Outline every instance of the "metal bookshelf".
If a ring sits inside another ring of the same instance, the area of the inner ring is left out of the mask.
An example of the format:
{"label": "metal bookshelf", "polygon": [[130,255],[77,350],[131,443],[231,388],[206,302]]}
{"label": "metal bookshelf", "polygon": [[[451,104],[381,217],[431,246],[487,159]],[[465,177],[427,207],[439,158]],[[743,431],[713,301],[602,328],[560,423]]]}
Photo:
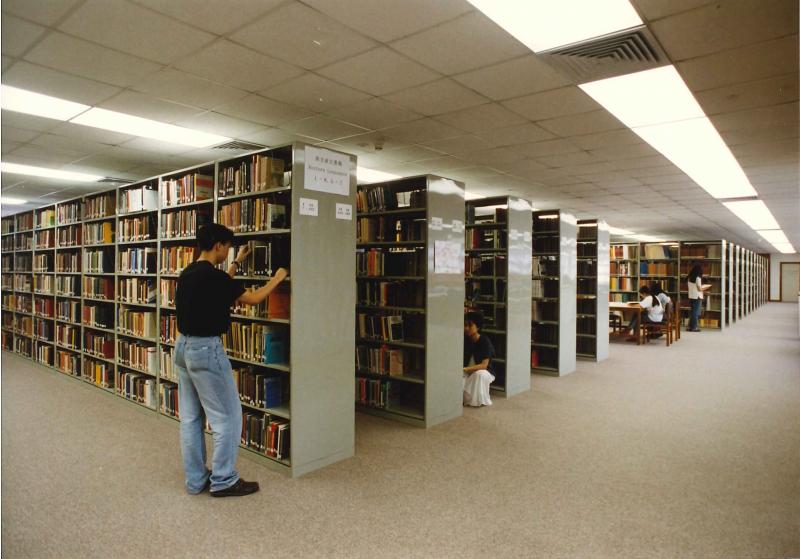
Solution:
{"label": "metal bookshelf", "polygon": [[[356,352],[356,407],[359,411],[419,426],[429,427],[462,415],[463,386],[460,371],[462,367],[464,279],[464,188],[461,183],[437,176],[425,175],[397,180],[359,186],[359,241],[357,251],[359,305],[353,307],[359,319]],[[402,332],[388,336],[366,330],[367,321],[382,324],[399,319],[390,316],[402,319]],[[415,305],[391,305],[380,295],[393,284],[403,298],[413,293]],[[366,232],[376,226],[375,236]]]}
{"label": "metal bookshelf", "polygon": [[576,367],[576,332],[577,220],[571,215],[557,209],[532,212],[533,261],[532,269],[531,372],[553,376],[563,376],[574,371]]}
{"label": "metal bookshelf", "polygon": [[[354,276],[355,223],[354,218],[356,157],[299,143],[242,155],[234,159],[241,161],[260,153],[276,154],[287,166],[279,190],[287,201],[287,218],[293,226],[278,234],[288,237],[291,292],[302,295],[290,298],[290,319],[267,319],[245,316],[235,318],[251,323],[271,323],[287,330],[288,362],[268,364],[255,359],[231,361],[276,373],[284,377],[290,398],[275,408],[263,409],[243,401],[243,410],[256,414],[265,414],[290,422],[290,458],[275,459],[259,449],[243,446],[245,454],[272,468],[296,477],[352,455],[354,447],[353,372],[354,325],[352,311],[355,305]],[[64,375],[96,386],[106,393],[119,393],[120,387],[116,379],[122,370],[153,379],[155,389],[151,409],[160,416],[169,417],[162,409],[164,394],[160,387],[175,387],[175,382],[160,375],[161,352],[173,346],[160,340],[160,317],[175,310],[158,296],[151,303],[129,302],[119,300],[119,280],[129,277],[152,280],[157,290],[161,279],[176,279],[177,275],[160,273],[160,248],[195,239],[161,238],[161,217],[177,208],[186,209],[200,205],[191,202],[163,208],[158,196],[156,206],[146,210],[119,211],[120,195],[144,184],[154,185],[159,193],[161,181],[184,172],[180,171],[79,198],[83,212],[78,222],[52,224],[54,230],[80,224],[83,242],[89,224],[113,223],[113,242],[96,242],[51,249],[55,254],[80,252],[80,273],[52,273],[53,277],[75,277],[81,280],[78,296],[53,294],[54,300],[79,303],[80,321],[52,319],[54,323],[80,327],[80,350],[76,350],[65,344],[35,341],[33,337],[33,291],[33,270],[20,271],[17,260],[37,252],[33,246],[27,248],[27,237],[34,236],[33,211],[3,219],[4,238],[13,238],[14,272],[4,271],[3,301],[14,303],[14,307],[3,306],[3,348],[37,361],[36,344],[52,345],[58,351],[79,355],[79,373]],[[119,340],[135,341],[141,337],[120,332],[117,323],[120,309],[131,308],[156,312],[156,336],[146,342],[156,348],[156,371],[122,364],[118,352]],[[119,249],[148,247],[156,247],[155,267],[150,274],[120,272]],[[155,216],[154,238],[121,240],[117,237],[121,221],[132,216]],[[92,326],[82,319],[87,305],[108,305],[113,311],[110,327]],[[97,272],[86,271],[87,251],[98,249],[113,252],[109,269]],[[105,335],[113,341],[113,353],[109,358],[95,353],[87,346],[86,332]],[[111,298],[92,297],[84,291],[86,279],[94,277],[114,282]],[[218,171],[227,161],[216,161],[197,167],[213,169],[213,200],[202,204],[213,207],[212,217],[223,197],[217,194]],[[106,197],[109,214],[88,213],[87,202]],[[15,289],[14,276],[26,277],[31,290]],[[260,231],[237,236],[237,243],[260,237]],[[263,284],[269,277],[236,277],[240,280]],[[107,366],[105,376],[94,369],[94,365]],[[57,215],[60,206],[76,202],[72,200],[52,206]],[[238,196],[242,198],[261,196],[262,192]],[[3,244],[4,263],[8,252]],[[58,363],[47,363],[56,370]]]}
{"label": "metal bookshelf", "polygon": [[53,367],[55,350],[55,324],[54,317],[55,303],[54,296],[55,232],[55,222],[56,208],[54,204],[34,210],[34,245],[32,255],[33,263],[33,292],[32,299],[34,315],[33,322],[33,352],[37,361],[42,364]]}
{"label": "metal bookshelf", "polygon": [[578,220],[577,247],[576,318],[576,357],[599,362],[608,358],[609,352],[609,330],[608,326],[609,308],[609,277],[610,261],[609,230],[607,225],[602,219]]}
{"label": "metal bookshelf", "polygon": [[639,261],[639,243],[615,243],[610,245],[610,268],[609,301],[618,302],[625,302],[638,301],[639,277],[640,266]]}
{"label": "metal bookshelf", "polygon": [[[530,346],[530,307],[527,303],[531,298],[531,263],[532,259],[531,210],[529,203],[519,198],[502,196],[466,201],[465,253],[466,257],[465,284],[466,308],[480,311],[484,316],[483,334],[488,336],[497,352],[493,363],[496,379],[491,386],[493,391],[507,397],[530,390],[530,368],[527,357]],[[497,252],[483,252],[487,248],[500,250]]]}

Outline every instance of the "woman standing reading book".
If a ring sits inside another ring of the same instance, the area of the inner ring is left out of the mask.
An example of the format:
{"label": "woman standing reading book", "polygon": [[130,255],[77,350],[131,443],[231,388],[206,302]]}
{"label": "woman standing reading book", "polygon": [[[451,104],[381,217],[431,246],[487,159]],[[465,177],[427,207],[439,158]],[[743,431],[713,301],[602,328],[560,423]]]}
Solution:
{"label": "woman standing reading book", "polygon": [[687,286],[688,296],[691,306],[690,322],[688,331],[693,332],[699,332],[699,321],[702,308],[702,303],[704,296],[704,292],[708,290],[711,286],[710,284],[702,285],[702,267],[698,264],[694,264],[687,277]]}
{"label": "woman standing reading book", "polygon": [[[231,305],[236,301],[248,305],[257,305],[263,302],[287,275],[287,271],[281,267],[269,282],[260,288],[248,291],[232,278],[249,253],[247,246],[241,247],[226,274],[216,266],[226,260],[234,239],[234,232],[220,224],[208,224],[198,229],[197,240],[200,254],[197,260],[184,269],[177,282],[176,301],[178,336],[172,362],[178,374],[181,427],[181,443],[187,492],[196,494],[208,489],[213,497],[240,496],[258,492],[259,483],[243,481],[235,469],[242,426],[242,411],[230,364],[219,337],[229,329]],[[211,472],[206,466],[204,428],[206,417],[210,425],[214,442],[214,449]]]}
{"label": "woman standing reading book", "polygon": [[479,312],[467,312],[464,319],[463,400],[464,405],[475,406],[491,405],[490,390],[490,385],[495,379],[491,360],[494,355],[494,348],[488,337],[482,335],[483,317]]}

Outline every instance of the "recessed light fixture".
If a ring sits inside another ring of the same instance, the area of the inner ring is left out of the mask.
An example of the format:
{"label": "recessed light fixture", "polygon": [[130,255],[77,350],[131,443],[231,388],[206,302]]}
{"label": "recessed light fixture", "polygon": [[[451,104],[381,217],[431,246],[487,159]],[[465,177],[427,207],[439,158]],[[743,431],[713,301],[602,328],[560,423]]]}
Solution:
{"label": "recessed light fixture", "polygon": [[784,244],[782,243],[776,243],[778,244],[773,244],[774,248],[780,252],[784,254],[792,254],[797,253],[793,246],[789,243]]}
{"label": "recessed light fixture", "polygon": [[754,230],[770,230],[780,229],[780,226],[764,202],[760,200],[748,200],[744,201],[723,202],[724,205],[738,217]]}
{"label": "recessed light fixture", "polygon": [[633,235],[634,233],[633,232],[628,230],[615,227],[609,226],[609,232],[614,235],[627,236]]}
{"label": "recessed light fixture", "polygon": [[401,176],[377,170],[359,166],[357,169],[357,182],[360,184],[366,184],[393,180],[401,178]]}
{"label": "recessed light fixture", "polygon": [[2,162],[0,165],[0,172],[33,176],[80,182],[93,182],[98,181],[104,178],[103,176],[94,175],[69,171],[40,167],[12,163]]}
{"label": "recessed light fixture", "polygon": [[469,0],[475,7],[517,39],[535,52],[539,52],[642,25],[642,21],[628,0]]}
{"label": "recessed light fixture", "polygon": [[76,116],[88,110],[89,106],[9,86],[3,84],[0,88],[0,105],[1,109],[63,121],[67,121]]}
{"label": "recessed light fixture", "polygon": [[654,148],[668,159],[711,195],[718,199],[756,196],[757,194],[736,160],[674,67],[672,65],[583,84],[579,87]]}
{"label": "recessed light fixture", "polygon": [[72,123],[143,137],[200,148],[208,147],[213,145],[230,141],[229,137],[208,133],[144,118],[99,108],[92,108],[70,121]]}
{"label": "recessed light fixture", "polygon": [[0,197],[0,204],[6,205],[19,205],[26,204],[27,200],[17,198],[9,197]]}
{"label": "recessed light fixture", "polygon": [[789,241],[785,234],[782,230],[759,230],[756,232],[760,235],[770,243],[774,245],[775,244],[789,244]]}

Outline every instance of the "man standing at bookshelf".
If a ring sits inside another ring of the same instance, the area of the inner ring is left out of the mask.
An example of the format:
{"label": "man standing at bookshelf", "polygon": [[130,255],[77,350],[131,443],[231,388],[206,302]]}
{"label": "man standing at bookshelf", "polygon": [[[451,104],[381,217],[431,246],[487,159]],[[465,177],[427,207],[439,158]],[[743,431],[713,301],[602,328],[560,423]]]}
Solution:
{"label": "man standing at bookshelf", "polygon": [[[261,304],[287,275],[287,271],[280,267],[269,282],[260,288],[248,291],[234,277],[238,268],[249,255],[247,245],[240,248],[234,261],[226,273],[216,267],[226,260],[234,239],[234,233],[226,227],[214,223],[200,227],[197,234],[197,243],[200,253],[198,259],[183,270],[177,282],[176,301],[177,323],[179,333],[174,352],[173,363],[179,379],[179,399],[181,423],[181,442],[187,492],[196,494],[208,489],[213,497],[240,496],[259,491],[259,483],[242,480],[235,469],[242,426],[242,411],[230,364],[219,336],[229,329],[231,306],[235,301],[249,305]],[[204,430],[206,417],[210,425],[214,442],[214,449],[211,472],[207,469]]]}

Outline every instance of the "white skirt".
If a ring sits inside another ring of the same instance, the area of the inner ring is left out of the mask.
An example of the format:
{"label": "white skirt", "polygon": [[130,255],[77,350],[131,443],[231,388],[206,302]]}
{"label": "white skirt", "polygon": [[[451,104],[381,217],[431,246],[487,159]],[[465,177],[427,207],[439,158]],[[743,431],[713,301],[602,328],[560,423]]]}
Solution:
{"label": "white skirt", "polygon": [[464,405],[477,407],[484,405],[492,405],[490,394],[490,384],[495,380],[495,376],[486,370],[480,370],[473,373],[463,375],[463,401]]}

